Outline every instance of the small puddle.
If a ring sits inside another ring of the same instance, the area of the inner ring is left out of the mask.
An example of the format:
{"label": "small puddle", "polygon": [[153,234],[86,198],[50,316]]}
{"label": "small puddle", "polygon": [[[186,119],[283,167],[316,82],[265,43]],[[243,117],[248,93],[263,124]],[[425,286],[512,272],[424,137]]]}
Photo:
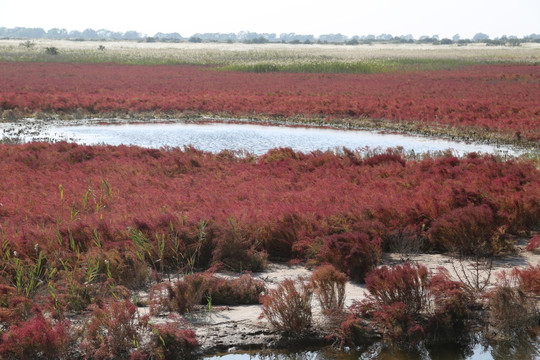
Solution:
{"label": "small puddle", "polygon": [[258,155],[264,154],[271,149],[281,147],[290,147],[296,151],[306,152],[333,150],[345,147],[352,150],[371,150],[401,147],[407,152],[423,153],[444,151],[450,149],[456,155],[474,152],[516,156],[523,152],[509,146],[500,146],[489,144],[469,143],[428,137],[358,130],[346,130],[317,127],[300,127],[212,122],[206,123],[116,123],[104,124],[102,120],[89,120],[73,123],[58,122],[50,123],[28,119],[23,122],[0,124],[1,138],[17,138],[23,142],[36,141],[67,141],[90,145],[102,144],[115,145],[133,145],[151,148],[192,146],[198,149],[216,153],[226,149],[230,150],[245,151]]}

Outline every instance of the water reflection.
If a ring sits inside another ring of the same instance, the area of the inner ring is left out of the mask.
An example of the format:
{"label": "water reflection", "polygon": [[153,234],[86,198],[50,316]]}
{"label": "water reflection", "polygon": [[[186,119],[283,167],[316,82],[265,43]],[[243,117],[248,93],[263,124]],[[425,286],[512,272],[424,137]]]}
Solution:
{"label": "water reflection", "polygon": [[491,349],[491,355],[494,360],[504,360],[508,359],[523,360],[532,360],[540,358],[540,338],[537,331],[535,332],[525,333],[521,334],[516,340],[507,341],[489,342],[489,346]]}
{"label": "water reflection", "polygon": [[420,347],[411,351],[406,351],[386,346],[381,343],[377,343],[360,351],[341,352],[331,348],[326,348],[314,350],[294,351],[275,350],[258,353],[254,352],[220,355],[205,358],[205,360],[350,360],[354,359],[365,360],[511,360],[529,360],[540,359],[540,338],[537,328],[535,332],[523,333],[510,341],[500,341],[488,340],[480,336],[471,337],[468,342],[457,344],[439,344],[435,346]]}

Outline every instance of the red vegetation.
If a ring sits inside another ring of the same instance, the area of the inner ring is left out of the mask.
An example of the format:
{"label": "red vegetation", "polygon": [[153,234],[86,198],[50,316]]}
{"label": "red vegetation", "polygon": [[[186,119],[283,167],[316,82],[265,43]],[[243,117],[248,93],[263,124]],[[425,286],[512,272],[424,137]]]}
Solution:
{"label": "red vegetation", "polygon": [[[448,242],[445,234],[429,230],[461,209],[489,208],[496,238],[504,227],[508,233],[532,229],[540,215],[540,172],[530,163],[498,160],[488,156],[430,158],[419,161],[399,159],[389,152],[393,161],[379,161],[382,157],[364,159],[354,152],[301,154],[287,149],[277,149],[259,158],[215,155],[191,149],[154,150],[123,146],[85,146],[63,143],[54,144],[32,143],[24,145],[0,145],[0,172],[4,175],[0,184],[0,322],[6,331],[17,331],[13,326],[31,321],[33,304],[38,303],[47,308],[51,319],[62,319],[63,312],[84,310],[94,303],[83,343],[88,356],[125,356],[132,352],[132,334],[149,331],[136,317],[131,304],[106,305],[111,296],[120,299],[130,295],[124,287],[136,287],[148,280],[151,268],[158,275],[170,270],[188,273],[194,269],[204,269],[213,265],[239,269],[262,266],[265,256],[330,263],[359,280],[378,263],[383,240],[403,228],[422,240],[425,248]],[[237,288],[248,301],[253,301],[260,289],[256,282],[243,278],[232,284],[222,284],[207,276],[197,281],[187,281],[189,277],[176,284],[167,284],[156,290],[156,307],[165,297],[167,306],[181,313],[205,302],[205,294],[216,300],[242,296],[231,290]],[[304,328],[310,321],[308,300],[312,290],[292,289],[290,284],[279,293],[269,293],[266,307],[273,306],[277,327],[286,332]],[[426,322],[402,311],[404,306],[387,303],[391,315],[416,337]],[[286,316],[291,305],[300,306],[299,318],[278,320],[281,312]],[[461,303],[459,289],[447,284],[440,289],[455,293]],[[467,229],[464,222],[446,221],[458,229]],[[450,311],[443,301],[439,308],[460,314],[460,307]],[[102,333],[119,333],[115,338],[103,338]],[[456,244],[467,247],[467,239],[462,237]],[[452,322],[441,315],[438,324]],[[49,323],[53,332],[59,321]]]}
{"label": "red vegetation", "polygon": [[525,291],[534,295],[539,296],[540,294],[540,265],[534,266],[536,267],[530,266],[524,269],[513,268],[512,272],[512,276],[516,278],[519,287]]}
{"label": "red vegetation", "polygon": [[533,251],[539,248],[540,248],[540,235],[537,235],[528,240],[526,248],[527,251]]}
{"label": "red vegetation", "polygon": [[150,322],[147,316],[139,317],[136,306],[128,300],[123,301],[112,301],[102,308],[92,305],[93,311],[81,334],[81,348],[84,352],[84,358],[97,359],[188,359],[199,345],[196,339],[196,335],[193,330],[185,328],[185,323],[181,318],[174,322],[167,322],[163,324],[155,325]]}
{"label": "red vegetation", "polygon": [[266,286],[262,280],[258,280],[247,274],[235,279],[227,279],[216,276],[209,273],[197,273],[185,276],[180,280],[173,284],[169,283],[160,283],[154,286],[150,291],[151,313],[158,313],[162,311],[175,311],[181,314],[188,312],[193,312],[194,308],[199,305],[207,305],[211,311],[211,305],[239,305],[258,304],[260,295],[266,290]]}
{"label": "red vegetation", "polygon": [[306,115],[399,120],[420,122],[429,126],[442,124],[458,127],[473,127],[480,130],[488,129],[533,140],[540,139],[539,117],[540,113],[540,68],[530,65],[476,65],[453,70],[362,75],[344,74],[304,74],[272,73],[260,74],[216,71],[212,69],[192,66],[149,66],[3,62],[0,66],[0,110],[16,109],[26,114],[42,111],[73,112],[81,109],[93,113],[140,111],[173,112],[200,112],[243,116],[257,114],[276,116]]}
{"label": "red vegetation", "polygon": [[[23,269],[18,285],[32,290],[36,275],[46,281],[45,270],[55,267],[60,285],[74,298],[90,275],[91,284],[107,280],[113,285],[138,286],[150,275],[142,264],[146,263],[155,270],[204,268],[220,263],[237,270],[261,268],[266,254],[283,259],[300,258],[328,262],[359,281],[378,262],[381,251],[381,240],[400,229],[413,228],[424,241],[424,245],[445,249],[453,242],[466,250],[476,235],[473,222],[451,221],[456,213],[484,208],[492,214],[488,228],[482,230],[482,237],[499,236],[503,227],[509,233],[533,228],[540,217],[540,172],[531,164],[524,162],[500,162],[491,157],[470,156],[464,159],[448,157],[418,161],[373,163],[350,154],[315,153],[311,154],[292,153],[293,157],[268,162],[270,154],[289,153],[290,149],[276,150],[260,158],[226,158],[190,149],[153,150],[122,146],[91,147],[65,143],[51,144],[34,143],[25,145],[0,146],[0,172],[5,175],[0,185],[0,214],[5,262],[2,272],[8,284],[15,286],[18,268]],[[82,259],[92,266],[82,269],[77,265]],[[94,296],[89,288],[79,301]],[[453,241],[449,235],[468,230]],[[40,271],[34,267],[40,255],[42,259]],[[18,253],[19,262],[14,262],[13,251]],[[446,227],[443,232],[439,226],[443,221]],[[109,290],[98,287],[95,292]]]}
{"label": "red vegetation", "polygon": [[379,263],[382,252],[381,247],[381,239],[376,235],[373,237],[362,232],[348,232],[330,235],[326,237],[323,245],[320,250],[319,258],[324,262],[328,262],[332,264],[355,280],[359,281],[363,281],[365,274],[374,268]]}
{"label": "red vegetation", "polygon": [[310,282],[314,292],[318,299],[322,310],[327,315],[343,313],[345,297],[345,290],[348,279],[344,273],[338,271],[331,265],[322,265],[315,270],[310,278]]}
{"label": "red vegetation", "polygon": [[69,321],[57,321],[46,319],[38,309],[35,309],[35,314],[26,321],[11,325],[1,336],[0,349],[0,357],[4,359],[41,359],[68,358],[68,352],[70,348],[72,340]]}
{"label": "red vegetation", "polygon": [[263,281],[255,279],[249,275],[245,274],[239,278],[230,280],[217,277],[216,276],[210,277],[207,294],[212,304],[219,305],[237,305],[258,304],[260,296],[266,289],[266,287]]}
{"label": "red vegetation", "polygon": [[152,331],[150,351],[150,356],[140,356],[144,359],[176,359],[188,359],[199,345],[194,331],[190,329],[180,329],[174,322],[167,322],[169,323],[155,325]]}
{"label": "red vegetation", "polygon": [[87,358],[98,359],[124,359],[129,358],[130,354],[142,341],[142,331],[146,326],[145,320],[139,321],[136,306],[132,304],[129,300],[124,301],[114,301],[110,303],[103,309],[92,304],[92,313],[85,330],[81,346],[85,353]]}
{"label": "red vegetation", "polygon": [[385,266],[376,269],[369,273],[366,279],[366,285],[371,297],[374,301],[382,306],[391,306],[396,303],[401,303],[406,307],[402,310],[410,313],[415,314],[425,309],[429,304],[427,295],[429,275],[427,268],[423,266],[411,266],[408,262],[402,266],[398,265],[391,268]]}
{"label": "red vegetation", "polygon": [[266,318],[275,330],[292,335],[299,336],[310,329],[312,318],[312,312],[311,301],[313,292],[309,284],[300,279],[296,282],[291,279],[286,279],[279,283],[277,288],[269,290],[265,295],[261,296],[262,308],[263,312],[261,316]]}
{"label": "red vegetation", "polygon": [[451,280],[447,271],[442,268],[434,277],[424,266],[407,264],[397,265],[390,268],[385,266],[375,269],[366,276],[366,286],[369,292],[368,300],[353,305],[351,317],[342,323],[340,335],[343,343],[361,345],[369,338],[370,329],[378,329],[382,332],[383,338],[403,347],[413,347],[421,341],[437,342],[456,341],[467,332],[467,321],[471,315],[471,310],[475,300],[463,283]]}

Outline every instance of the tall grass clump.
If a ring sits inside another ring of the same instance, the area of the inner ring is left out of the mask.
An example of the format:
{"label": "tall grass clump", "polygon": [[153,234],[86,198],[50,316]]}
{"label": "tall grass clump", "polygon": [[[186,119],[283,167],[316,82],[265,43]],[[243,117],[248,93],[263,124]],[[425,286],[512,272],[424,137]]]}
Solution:
{"label": "tall grass clump", "polygon": [[380,58],[376,59],[366,59],[358,61],[351,60],[347,61],[328,61],[311,59],[306,61],[283,61],[248,63],[235,63],[223,66],[222,69],[228,71],[252,72],[257,73],[285,72],[286,73],[333,73],[356,74],[368,74],[392,72],[400,70],[412,71],[415,70],[434,70],[451,69],[466,65],[470,65],[476,62],[472,60],[458,59],[433,59],[411,58]]}
{"label": "tall grass clump", "polygon": [[377,60],[371,60],[352,62],[322,61],[287,63],[271,63],[239,64],[226,65],[222,69],[229,71],[251,72],[258,73],[282,72],[287,73],[339,73],[362,74],[380,73],[393,70],[393,64],[378,58]]}

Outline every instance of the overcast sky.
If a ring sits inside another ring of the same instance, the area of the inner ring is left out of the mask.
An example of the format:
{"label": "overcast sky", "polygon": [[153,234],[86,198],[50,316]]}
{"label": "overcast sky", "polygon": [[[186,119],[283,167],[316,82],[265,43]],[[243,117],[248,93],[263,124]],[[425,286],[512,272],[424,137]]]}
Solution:
{"label": "overcast sky", "polygon": [[57,27],[69,30],[104,29],[123,32],[133,30],[151,36],[158,32],[177,32],[184,36],[207,32],[235,33],[246,30],[255,32],[311,34],[316,35],[332,33],[340,33],[347,35],[390,34],[396,36],[410,34],[417,38],[422,35],[448,37],[458,34],[463,38],[470,38],[480,31],[493,38],[505,35],[522,36],[540,32],[540,0],[368,0],[334,0],[330,1],[298,0],[275,0],[269,1],[245,0],[155,0],[151,1],[123,0],[0,0],[0,27],[40,27],[46,30]]}

